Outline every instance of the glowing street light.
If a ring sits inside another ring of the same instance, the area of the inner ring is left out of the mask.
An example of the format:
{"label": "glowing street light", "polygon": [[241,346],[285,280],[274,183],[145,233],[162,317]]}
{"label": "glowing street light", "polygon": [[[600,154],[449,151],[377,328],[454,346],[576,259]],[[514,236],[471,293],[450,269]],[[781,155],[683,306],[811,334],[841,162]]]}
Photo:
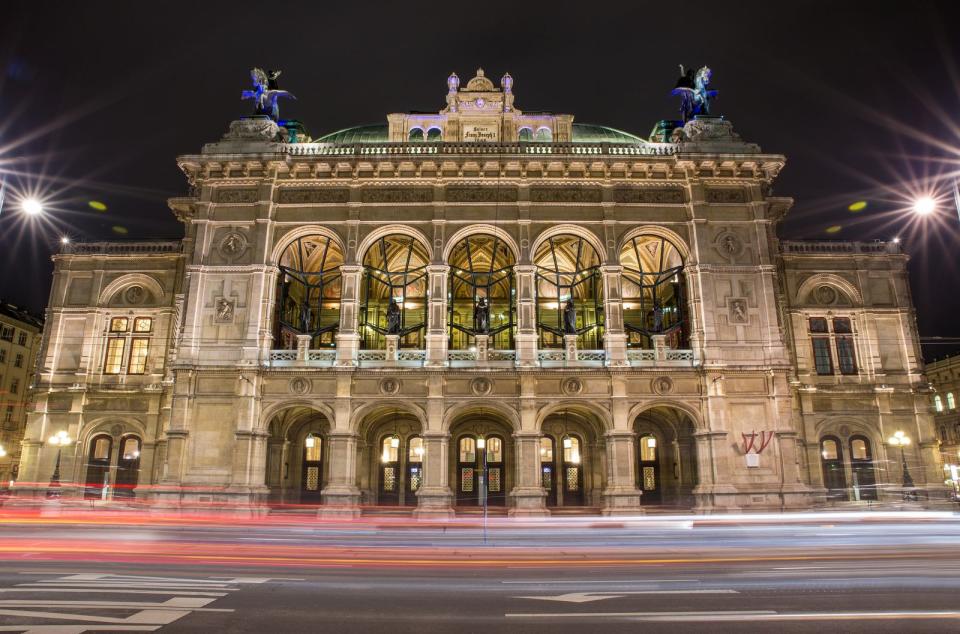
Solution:
{"label": "glowing street light", "polygon": [[61,457],[62,448],[68,446],[72,443],[72,439],[65,430],[61,430],[50,437],[47,441],[51,446],[56,446],[58,450],[56,458],[55,467],[47,492],[47,498],[59,498],[61,495],[60,473]]}
{"label": "glowing street light", "polygon": [[911,445],[911,440],[903,431],[897,430],[892,437],[888,437],[888,443],[893,447],[899,446],[901,452],[903,497],[904,501],[913,501],[917,498],[915,492],[913,491],[914,485],[912,478],[909,472],[907,461],[906,462],[904,447]]}
{"label": "glowing street light", "polygon": [[38,216],[44,212],[44,208],[42,202],[35,198],[26,198],[21,203],[21,210],[25,213],[32,216]]}

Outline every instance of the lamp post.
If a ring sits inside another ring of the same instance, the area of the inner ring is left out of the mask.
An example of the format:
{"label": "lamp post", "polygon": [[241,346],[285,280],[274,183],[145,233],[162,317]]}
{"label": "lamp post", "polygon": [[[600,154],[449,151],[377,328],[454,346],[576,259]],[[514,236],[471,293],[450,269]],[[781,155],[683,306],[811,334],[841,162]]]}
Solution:
{"label": "lamp post", "polygon": [[49,438],[47,442],[52,446],[57,446],[57,454],[55,464],[55,468],[47,492],[47,497],[52,499],[60,497],[62,493],[61,489],[60,476],[61,454],[62,448],[70,445],[72,440],[66,431],[61,430]]}
{"label": "lamp post", "polygon": [[912,478],[909,472],[908,465],[906,460],[904,447],[911,445],[911,440],[903,431],[897,430],[892,437],[888,437],[888,443],[895,447],[899,446],[901,454],[903,497],[904,501],[911,501],[915,500],[915,493],[911,490],[915,487]]}
{"label": "lamp post", "polygon": [[481,461],[481,467],[479,475],[479,500],[482,506],[483,514],[483,543],[487,544],[487,502],[488,504],[486,487],[487,483],[487,457],[485,447],[485,438],[478,436],[477,443],[477,448],[479,452]]}

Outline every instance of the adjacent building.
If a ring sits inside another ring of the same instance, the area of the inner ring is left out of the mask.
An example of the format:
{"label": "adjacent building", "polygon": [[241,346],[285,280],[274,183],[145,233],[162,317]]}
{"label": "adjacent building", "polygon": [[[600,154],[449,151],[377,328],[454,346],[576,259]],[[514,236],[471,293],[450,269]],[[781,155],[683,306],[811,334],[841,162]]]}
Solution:
{"label": "adjacent building", "polygon": [[[59,456],[65,494],[90,497],[133,496],[166,504],[317,504],[322,513],[353,515],[370,506],[406,506],[419,515],[450,515],[484,503],[518,516],[567,512],[637,513],[649,507],[714,511],[867,504],[904,498],[904,464],[925,501],[943,498],[941,464],[906,273],[907,257],[895,242],[781,242],[775,232],[794,201],[771,193],[786,158],[744,141],[723,117],[659,122],[647,138],[559,114],[521,112],[509,74],[496,84],[480,71],[464,85],[451,74],[443,107],[434,113],[390,113],[382,125],[355,127],[310,139],[301,124],[256,117],[234,121],[222,139],[177,159],[190,193],[168,202],[185,231],[179,242],[67,244],[57,256],[35,399],[23,448],[23,494],[42,493]],[[66,449],[44,441],[61,432],[75,441]],[[893,447],[885,440],[897,432],[913,444]]]}
{"label": "adjacent building", "polygon": [[34,374],[44,321],[20,306],[0,300],[0,488],[5,488],[17,477],[20,458],[20,445],[23,438],[29,409],[30,390],[34,380]]}
{"label": "adjacent building", "polygon": [[960,497],[960,410],[958,410],[958,399],[960,399],[960,356],[953,356],[932,362],[926,366],[926,373],[935,391],[930,404],[934,413],[937,440],[940,444],[940,450],[942,458],[943,476],[946,484],[953,489],[955,495]]}

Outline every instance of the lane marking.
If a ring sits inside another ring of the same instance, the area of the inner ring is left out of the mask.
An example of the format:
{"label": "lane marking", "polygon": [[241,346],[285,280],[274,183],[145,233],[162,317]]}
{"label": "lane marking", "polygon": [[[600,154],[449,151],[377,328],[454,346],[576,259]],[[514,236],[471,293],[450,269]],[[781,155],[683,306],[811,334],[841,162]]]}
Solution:
{"label": "lane marking", "polygon": [[[102,594],[127,594],[174,595],[197,596],[221,597],[228,596],[227,592],[186,591],[180,590],[167,590],[159,589],[155,590],[103,589],[98,590],[83,588],[36,587],[18,587],[16,588],[0,588],[0,593],[22,592],[27,593],[49,592],[70,593],[81,593],[88,594],[92,592],[96,592]],[[31,584],[19,584],[28,586]]]}
{"label": "lane marking", "polygon": [[879,612],[826,612],[804,613],[778,613],[774,611],[723,611],[721,612],[596,612],[574,613],[510,613],[503,615],[508,618],[628,618],[632,620],[675,622],[746,621],[817,621],[840,620],[915,620],[960,619],[960,611],[901,611]]}
{"label": "lane marking", "polygon": [[700,583],[700,580],[686,579],[630,579],[626,580],[536,580],[502,580],[501,584],[522,584],[535,585],[558,584],[601,583],[608,583],[612,584],[617,583],[656,583],[681,582]]}
{"label": "lane marking", "polygon": [[739,594],[737,590],[727,589],[694,589],[690,590],[678,589],[674,590],[666,589],[664,590],[656,590],[597,592],[588,592],[570,593],[552,596],[516,596],[510,598],[540,600],[575,603],[583,603],[616,598],[621,598],[628,595],[653,595],[676,594]]}

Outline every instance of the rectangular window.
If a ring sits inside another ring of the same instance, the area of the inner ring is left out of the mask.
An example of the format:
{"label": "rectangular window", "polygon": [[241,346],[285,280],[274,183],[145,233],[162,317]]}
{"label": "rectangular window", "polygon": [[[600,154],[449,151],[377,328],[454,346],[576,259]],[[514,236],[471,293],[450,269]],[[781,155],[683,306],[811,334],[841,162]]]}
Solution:
{"label": "rectangular window", "polygon": [[26,346],[27,344],[27,333],[25,332],[20,332],[18,336],[18,344],[22,346]]}
{"label": "rectangular window", "polygon": [[6,350],[4,349],[0,349],[0,363],[2,363],[6,361]]}
{"label": "rectangular window", "polygon": [[137,333],[144,333],[151,332],[152,328],[152,318],[146,317],[137,317],[134,321],[134,325],[133,330]]}
{"label": "rectangular window", "polygon": [[149,346],[149,340],[145,338],[133,338],[131,348],[128,369],[128,374],[144,374],[146,367],[146,363]]}
{"label": "rectangular window", "polygon": [[833,368],[830,347],[830,341],[828,337],[812,337],[814,356],[816,371],[818,375],[833,375]]}
{"label": "rectangular window", "polygon": [[10,386],[10,390],[12,394],[17,394],[19,390],[19,379],[15,378],[11,380]]}
{"label": "rectangular window", "polygon": [[809,318],[809,328],[811,333],[829,333],[828,329],[827,322],[826,318],[819,317]]}
{"label": "rectangular window", "polygon": [[13,342],[14,328],[9,326],[2,326],[0,329],[0,339]]}
{"label": "rectangular window", "polygon": [[111,319],[109,328],[110,332],[127,332],[129,325],[129,319],[126,317],[116,317]]}
{"label": "rectangular window", "polygon": [[125,339],[121,338],[109,338],[107,345],[107,349],[104,364],[104,374],[119,374],[121,370],[125,346]]}
{"label": "rectangular window", "polygon": [[23,354],[19,353],[17,353],[15,358],[15,362],[14,363],[15,367],[19,368],[23,367]]}
{"label": "rectangular window", "polygon": [[5,412],[4,419],[5,422],[11,422],[13,417],[14,411],[14,406],[8,405]]}
{"label": "rectangular window", "polygon": [[836,349],[839,368],[841,373],[847,375],[857,374],[857,368],[854,349],[853,336],[838,336],[836,339]]}
{"label": "rectangular window", "polygon": [[852,329],[851,320],[848,318],[833,318],[833,330],[835,334],[852,334]]}

